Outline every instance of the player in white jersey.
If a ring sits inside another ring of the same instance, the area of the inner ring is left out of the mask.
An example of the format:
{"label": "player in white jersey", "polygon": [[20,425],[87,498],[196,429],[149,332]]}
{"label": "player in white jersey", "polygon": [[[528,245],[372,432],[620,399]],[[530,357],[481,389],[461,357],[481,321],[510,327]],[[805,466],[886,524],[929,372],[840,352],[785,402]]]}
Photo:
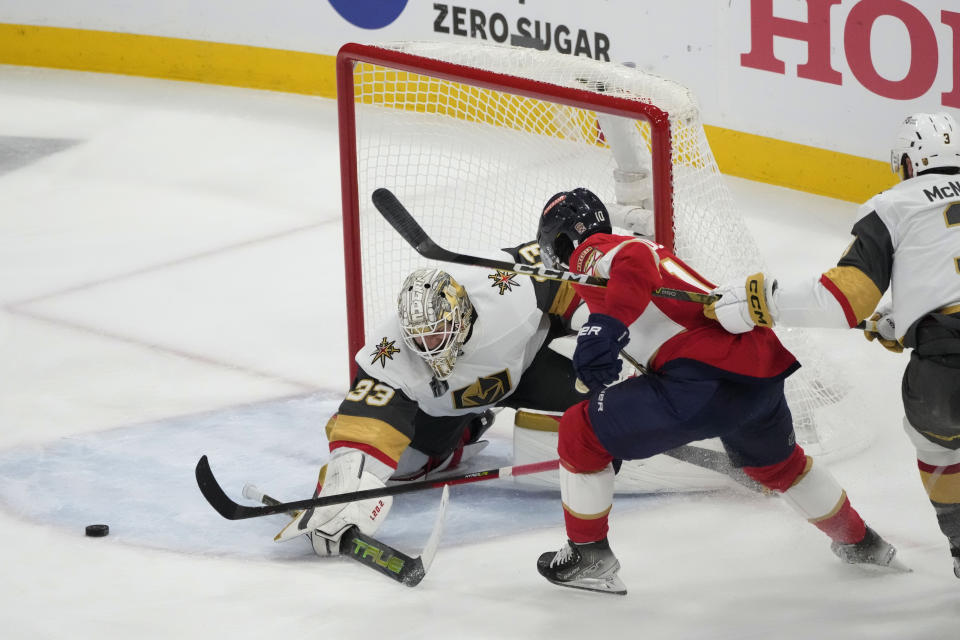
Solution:
{"label": "player in white jersey", "polygon": [[[779,323],[787,326],[854,327],[867,318],[865,335],[893,351],[912,350],[902,381],[902,397],[905,411],[904,428],[916,448],[921,478],[953,556],[955,574],[960,578],[960,130],[950,113],[917,113],[905,119],[891,154],[891,169],[900,175],[903,182],[863,203],[852,231],[854,239],[836,266],[818,277],[794,283],[753,274],[743,283],[730,284],[714,290],[723,297],[705,311],[716,316],[728,331],[738,333]],[[890,302],[877,307],[889,287]]]}
{"label": "player in white jersey", "polygon": [[[376,329],[372,340],[355,355],[359,369],[351,389],[326,427],[331,455],[318,480],[318,495],[330,495],[384,486],[388,480],[408,480],[456,466],[466,456],[485,445],[479,438],[492,421],[491,408],[505,406],[559,414],[586,396],[575,390],[576,379],[569,360],[547,346],[553,337],[567,334],[569,318],[579,301],[570,284],[524,278],[508,272],[457,266],[446,271],[434,268],[418,269],[407,276],[398,297],[398,309]],[[277,537],[278,542],[308,533],[318,555],[337,555],[342,533],[352,525],[371,536],[387,516],[392,498],[388,497],[301,512]],[[506,250],[495,259],[534,263],[540,259],[535,242]]]}

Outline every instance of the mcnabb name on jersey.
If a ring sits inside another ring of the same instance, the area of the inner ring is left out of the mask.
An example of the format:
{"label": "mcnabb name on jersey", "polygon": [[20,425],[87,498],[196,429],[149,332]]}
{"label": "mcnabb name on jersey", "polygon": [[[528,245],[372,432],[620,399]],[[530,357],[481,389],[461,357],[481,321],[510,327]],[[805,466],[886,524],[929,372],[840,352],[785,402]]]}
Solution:
{"label": "mcnabb name on jersey", "polygon": [[953,200],[960,198],[960,181],[950,181],[935,186],[931,189],[923,189],[924,194],[930,203],[936,200],[948,199]]}
{"label": "mcnabb name on jersey", "polygon": [[591,32],[584,29],[522,17],[517,18],[512,32],[507,17],[498,12],[488,14],[478,9],[440,3],[433,3],[435,14],[433,28],[434,32],[510,44],[516,46],[556,51],[561,53],[588,57],[598,60],[609,61],[610,39],[603,32]]}

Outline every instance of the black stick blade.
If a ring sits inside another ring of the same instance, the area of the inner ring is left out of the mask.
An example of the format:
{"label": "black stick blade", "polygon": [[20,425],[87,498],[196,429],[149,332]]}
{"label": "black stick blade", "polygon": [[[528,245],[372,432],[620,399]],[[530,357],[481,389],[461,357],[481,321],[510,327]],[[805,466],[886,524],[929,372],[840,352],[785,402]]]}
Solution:
{"label": "black stick blade", "polygon": [[[261,516],[276,513],[281,513],[288,509],[290,505],[279,505],[256,507],[240,505],[229,498],[215,478],[209,465],[208,459],[205,454],[198,462],[195,471],[196,480],[201,493],[211,506],[223,517],[230,520],[235,520]],[[300,506],[294,503],[293,508]]]}
{"label": "black stick blade", "polygon": [[196,480],[201,493],[211,506],[226,519],[235,519],[236,504],[226,495],[213,475],[206,455],[203,455],[198,462],[195,471]]}
{"label": "black stick blade", "polygon": [[433,244],[430,238],[409,212],[391,191],[385,188],[377,188],[372,195],[372,199],[375,206],[381,214],[401,236],[407,242],[419,252],[422,245]]}

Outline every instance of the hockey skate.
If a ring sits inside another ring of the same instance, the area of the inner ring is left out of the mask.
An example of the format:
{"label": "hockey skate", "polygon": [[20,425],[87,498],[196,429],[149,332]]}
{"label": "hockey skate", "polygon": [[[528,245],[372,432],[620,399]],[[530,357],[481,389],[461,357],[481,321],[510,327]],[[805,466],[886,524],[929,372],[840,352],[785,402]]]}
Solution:
{"label": "hockey skate", "polygon": [[596,542],[584,544],[576,544],[568,540],[558,552],[547,552],[538,557],[537,568],[539,573],[552,583],[562,586],[619,595],[627,594],[625,585],[617,575],[620,568],[619,562],[613,553],[606,538]]}
{"label": "hockey skate", "polygon": [[831,549],[836,556],[846,563],[854,564],[873,565],[898,571],[907,572],[912,571],[896,558],[897,551],[895,547],[887,542],[868,526],[864,537],[860,542],[847,544],[839,543],[835,541],[831,544]]}

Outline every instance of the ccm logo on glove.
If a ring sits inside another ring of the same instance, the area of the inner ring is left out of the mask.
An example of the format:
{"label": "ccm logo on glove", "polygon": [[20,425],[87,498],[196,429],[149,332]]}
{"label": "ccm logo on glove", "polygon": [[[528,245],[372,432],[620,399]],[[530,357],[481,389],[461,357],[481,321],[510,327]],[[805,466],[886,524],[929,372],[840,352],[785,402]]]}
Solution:
{"label": "ccm logo on glove", "polygon": [[770,315],[766,295],[764,283],[764,275],[760,272],[747,278],[746,284],[749,294],[749,302],[753,319],[755,325],[762,327],[772,327],[774,323]]}
{"label": "ccm logo on glove", "polygon": [[750,311],[753,315],[753,323],[760,327],[764,327],[770,324],[765,313],[767,307],[763,303],[763,283],[752,278],[747,281],[747,286],[750,292]]}

